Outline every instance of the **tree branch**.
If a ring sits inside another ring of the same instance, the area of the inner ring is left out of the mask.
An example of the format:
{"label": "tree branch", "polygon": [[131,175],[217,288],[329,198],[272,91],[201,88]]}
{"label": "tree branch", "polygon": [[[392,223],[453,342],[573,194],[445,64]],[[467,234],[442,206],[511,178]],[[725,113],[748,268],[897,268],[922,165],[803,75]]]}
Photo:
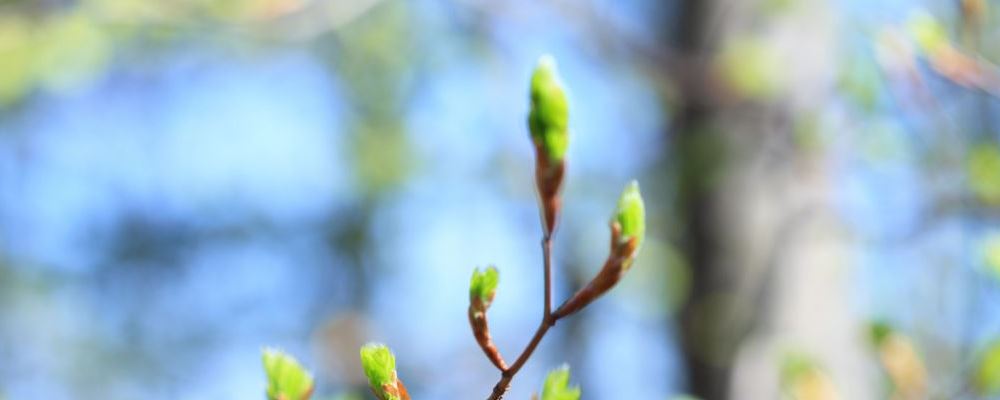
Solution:
{"label": "tree branch", "polygon": [[500,400],[508,389],[513,378],[530,357],[549,329],[554,326],[558,318],[552,314],[552,288],[551,245],[551,233],[547,233],[544,237],[542,241],[544,263],[544,285],[545,287],[543,317],[541,322],[530,342],[526,346],[516,360],[509,368],[502,370],[501,378],[494,387],[493,391],[488,399],[491,400]]}

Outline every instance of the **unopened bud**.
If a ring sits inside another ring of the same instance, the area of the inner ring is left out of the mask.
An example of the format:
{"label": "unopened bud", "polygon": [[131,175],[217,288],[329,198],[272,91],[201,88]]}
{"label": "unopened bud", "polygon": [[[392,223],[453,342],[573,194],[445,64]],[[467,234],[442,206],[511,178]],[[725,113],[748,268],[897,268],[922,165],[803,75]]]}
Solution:
{"label": "unopened bud", "polygon": [[386,345],[375,343],[370,343],[363,346],[360,351],[362,366],[367,377],[372,391],[379,400],[408,400],[409,397],[404,386],[397,376],[394,356]]}
{"label": "unopened bud", "polygon": [[[614,217],[613,224],[617,224],[619,231],[614,246],[619,247],[611,251],[621,251],[620,256],[630,261],[636,254],[644,239],[645,233],[645,213],[644,204],[637,181],[633,180],[625,187],[620,197]],[[631,262],[626,262],[624,266],[626,270],[631,266]]]}
{"label": "unopened bud", "polygon": [[529,114],[528,123],[532,138],[539,152],[539,156],[546,156],[550,164],[555,164],[562,161],[569,143],[568,122],[568,101],[554,60],[549,54],[540,58],[537,66],[532,76],[530,89],[531,109]]}
{"label": "unopened bud", "polygon": [[470,284],[470,304],[473,304],[477,311],[485,311],[491,304],[495,296],[499,278],[499,274],[496,268],[491,266],[482,271],[476,269],[473,273]]}
{"label": "unopened bud", "polygon": [[313,377],[291,356],[279,350],[273,349],[264,349],[262,359],[268,382],[267,393],[268,400],[308,400],[312,393],[314,384]]}

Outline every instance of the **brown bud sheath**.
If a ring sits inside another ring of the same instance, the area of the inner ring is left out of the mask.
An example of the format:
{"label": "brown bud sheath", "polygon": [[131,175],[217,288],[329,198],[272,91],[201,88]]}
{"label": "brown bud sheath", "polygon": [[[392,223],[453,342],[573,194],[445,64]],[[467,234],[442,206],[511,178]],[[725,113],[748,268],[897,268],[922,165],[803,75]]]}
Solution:
{"label": "brown bud sheath", "polygon": [[396,385],[399,392],[400,399],[403,400],[411,400],[411,399],[405,386],[401,380],[397,378]]}
{"label": "brown bud sheath", "polygon": [[626,241],[621,243],[621,226],[616,222],[612,222],[611,253],[600,271],[586,286],[579,290],[552,314],[558,319],[573,314],[591,303],[617,284],[632,262],[637,245],[637,238],[633,237]]}
{"label": "brown bud sheath", "polygon": [[[385,384],[382,388],[385,393],[389,395],[394,396],[402,400],[412,400],[408,394],[406,387],[400,379],[396,378],[395,385]],[[378,397],[380,396],[372,387],[372,392]]]}
{"label": "brown bud sheath", "polygon": [[503,371],[507,369],[507,365],[493,341],[490,333],[486,316],[485,309],[477,299],[469,306],[468,313],[469,321],[476,341],[487,357],[499,370]]}
{"label": "brown bud sheath", "polygon": [[554,231],[561,205],[561,199],[560,194],[565,168],[565,161],[561,160],[557,161],[550,160],[544,153],[542,147],[536,146],[536,182],[540,198],[545,234],[548,238]]}

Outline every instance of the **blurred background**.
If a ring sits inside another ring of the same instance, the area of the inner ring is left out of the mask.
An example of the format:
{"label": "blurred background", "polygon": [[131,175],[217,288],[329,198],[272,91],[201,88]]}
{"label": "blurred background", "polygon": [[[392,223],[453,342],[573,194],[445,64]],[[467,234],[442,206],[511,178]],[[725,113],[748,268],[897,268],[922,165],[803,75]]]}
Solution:
{"label": "blurred background", "polygon": [[489,322],[500,350],[512,360],[528,340],[540,317],[542,291],[540,227],[533,182],[534,157],[526,126],[528,79],[539,55],[554,54],[570,94],[572,134],[561,223],[554,245],[557,303],[585,283],[607,257],[608,221],[623,185],[635,176],[646,198],[649,233],[635,266],[611,294],[554,328],[516,379],[508,398],[525,400],[540,387],[545,371],[567,362],[586,399],[667,399],[686,392],[702,399],[985,399],[1000,389],[1000,210],[1000,74],[1000,10],[989,0],[646,0],[530,1],[440,0],[0,0],[0,399],[263,399],[262,346],[278,346],[297,356],[318,378],[318,399],[368,399],[357,348],[369,339],[386,343],[396,352],[400,375],[416,399],[486,398],[499,376],[471,338],[465,312],[472,268],[496,264],[502,277]]}

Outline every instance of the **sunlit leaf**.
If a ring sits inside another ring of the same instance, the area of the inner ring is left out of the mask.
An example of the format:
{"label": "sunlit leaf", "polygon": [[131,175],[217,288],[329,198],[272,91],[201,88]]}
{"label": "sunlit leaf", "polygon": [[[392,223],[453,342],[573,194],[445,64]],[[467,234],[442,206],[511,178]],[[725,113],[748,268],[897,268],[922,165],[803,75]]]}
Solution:
{"label": "sunlit leaf", "polygon": [[268,380],[267,395],[269,400],[308,400],[313,392],[313,377],[294,358],[279,350],[271,349],[265,349],[263,353],[263,363]]}
{"label": "sunlit leaf", "polygon": [[493,300],[499,280],[499,274],[497,269],[491,266],[482,271],[476,269],[473,274],[470,284],[470,298],[478,298],[482,304],[488,307],[489,303]]}
{"label": "sunlit leaf", "polygon": [[581,393],[580,388],[576,386],[569,387],[570,373],[568,365],[564,365],[559,368],[549,372],[545,380],[542,391],[541,400],[579,400]]}

